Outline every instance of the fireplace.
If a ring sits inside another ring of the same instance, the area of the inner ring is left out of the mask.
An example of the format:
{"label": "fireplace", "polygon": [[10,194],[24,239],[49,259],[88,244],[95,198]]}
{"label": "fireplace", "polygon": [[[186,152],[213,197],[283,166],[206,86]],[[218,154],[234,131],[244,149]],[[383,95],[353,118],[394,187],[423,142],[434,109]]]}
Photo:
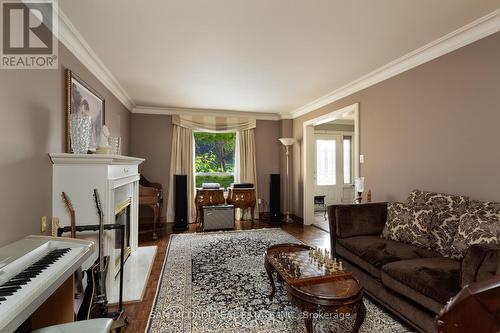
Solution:
{"label": "fireplace", "polygon": [[125,229],[116,230],[115,243],[115,249],[114,247],[115,255],[115,273],[118,274],[120,270],[120,263],[122,232],[125,232],[124,243],[124,262],[127,260],[131,253],[130,229],[130,225],[131,217],[130,211],[132,199],[128,197],[128,199],[118,205],[115,209],[115,223],[125,225]]}
{"label": "fireplace", "polygon": [[[53,164],[52,189],[52,216],[59,218],[62,226],[70,226],[70,220],[69,215],[61,198],[61,191],[69,194],[75,209],[76,221],[77,225],[90,225],[98,223],[95,205],[92,194],[94,189],[98,189],[101,198],[105,224],[117,223],[116,217],[128,228],[126,232],[127,251],[123,254],[132,256],[138,247],[138,222],[139,176],[138,167],[144,160],[140,158],[113,155],[97,154],[50,154]],[[118,270],[115,264],[119,262],[120,250],[116,250],[116,230],[109,230],[104,233],[104,254],[110,256],[106,284],[106,290],[113,290],[118,281],[116,275]],[[84,264],[82,268],[87,269],[97,260],[97,251]],[[92,237],[95,242],[98,237]],[[127,266],[131,260],[127,259]]]}

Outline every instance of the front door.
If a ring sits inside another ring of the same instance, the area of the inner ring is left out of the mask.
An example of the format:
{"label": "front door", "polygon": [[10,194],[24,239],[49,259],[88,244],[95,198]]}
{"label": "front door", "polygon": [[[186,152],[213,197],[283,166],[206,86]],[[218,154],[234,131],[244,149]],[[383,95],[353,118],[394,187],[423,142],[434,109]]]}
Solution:
{"label": "front door", "polygon": [[315,166],[314,168],[315,196],[325,196],[325,204],[329,205],[342,202],[344,181],[343,180],[343,165],[342,161],[343,149],[342,135],[317,134],[319,135],[314,135],[315,141]]}

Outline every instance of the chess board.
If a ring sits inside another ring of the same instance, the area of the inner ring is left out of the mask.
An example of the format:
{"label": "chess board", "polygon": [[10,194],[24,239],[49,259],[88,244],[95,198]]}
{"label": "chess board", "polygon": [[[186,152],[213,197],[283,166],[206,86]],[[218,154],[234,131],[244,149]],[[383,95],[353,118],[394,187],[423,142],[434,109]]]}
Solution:
{"label": "chess board", "polygon": [[349,278],[352,278],[352,273],[345,270],[333,272],[328,271],[324,266],[319,266],[309,255],[309,250],[302,250],[300,251],[295,251],[285,252],[285,254],[299,266],[301,274],[297,277],[277,260],[278,259],[272,256],[269,260],[275,269],[279,271],[281,276],[289,283],[293,285],[324,281]]}

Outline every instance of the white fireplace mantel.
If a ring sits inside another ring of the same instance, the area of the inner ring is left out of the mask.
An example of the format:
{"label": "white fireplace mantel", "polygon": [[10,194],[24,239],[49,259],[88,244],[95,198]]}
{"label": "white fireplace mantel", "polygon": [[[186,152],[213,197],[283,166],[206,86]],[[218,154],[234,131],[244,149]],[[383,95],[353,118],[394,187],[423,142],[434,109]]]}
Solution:
{"label": "white fireplace mantel", "polygon": [[[115,209],[128,200],[130,201],[130,246],[132,254],[138,248],[138,221],[139,177],[138,167],[145,159],[125,156],[97,154],[75,154],[55,153],[49,155],[53,165],[52,194],[52,216],[59,218],[60,226],[70,226],[70,217],[62,198],[62,191],[68,195],[75,211],[76,225],[87,225],[98,224],[98,216],[93,196],[94,189],[98,190],[100,196],[104,217],[104,224],[115,223]],[[110,263],[105,287],[112,291],[117,271],[114,264],[118,253],[114,250],[115,242],[114,231],[106,231],[104,239],[104,253],[110,256]],[[96,234],[77,235],[77,237],[97,239]],[[96,259],[97,253],[86,264],[92,263]]]}
{"label": "white fireplace mantel", "polygon": [[49,155],[54,165],[77,164],[92,164],[97,165],[101,164],[106,165],[139,165],[145,160],[141,158],[117,155],[99,154],[79,154],[57,153],[53,153]]}

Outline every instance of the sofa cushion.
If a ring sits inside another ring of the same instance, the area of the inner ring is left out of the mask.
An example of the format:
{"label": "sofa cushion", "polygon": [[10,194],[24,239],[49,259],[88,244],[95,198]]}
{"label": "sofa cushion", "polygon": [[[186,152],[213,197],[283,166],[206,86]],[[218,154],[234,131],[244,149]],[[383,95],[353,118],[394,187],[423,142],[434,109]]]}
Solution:
{"label": "sofa cushion", "polygon": [[411,299],[437,314],[446,302],[460,291],[460,269],[461,265],[459,261],[448,258],[439,257],[437,258],[428,258],[407,260],[390,263],[383,266],[381,275],[382,283],[387,287]]}
{"label": "sofa cushion", "polygon": [[466,210],[469,204],[469,198],[465,196],[454,195],[432,192],[423,191],[419,190],[413,190],[410,194],[408,198],[408,204],[414,206],[425,206],[433,209],[437,211],[448,210],[463,212]]}
{"label": "sofa cushion", "polygon": [[350,261],[366,271],[376,278],[380,280],[380,270],[383,265],[396,261],[408,259],[436,257],[440,255],[438,253],[407,244],[390,240],[383,239],[378,236],[359,236],[347,238],[338,239],[336,249],[336,253],[342,257]]}
{"label": "sofa cushion", "polygon": [[433,192],[429,192],[418,190],[413,190],[408,197],[408,204],[414,206],[423,206],[434,209],[435,214],[432,219],[430,229],[430,240],[431,248],[446,257],[454,257],[452,248],[454,237],[458,230],[458,226],[460,217],[466,210],[469,204],[469,198],[464,196],[452,195]]}
{"label": "sofa cushion", "polygon": [[458,227],[458,231],[453,242],[453,253],[456,258],[462,258],[470,246],[474,244],[492,244],[496,245],[500,244],[500,203],[486,202],[472,201],[468,210],[461,216]]}
{"label": "sofa cushion", "polygon": [[382,235],[383,238],[410,244],[426,248],[430,248],[429,232],[433,213],[432,209],[418,207],[396,202],[397,203],[388,203],[388,209],[387,220]]}
{"label": "sofa cushion", "polygon": [[482,216],[486,216],[490,214],[498,214],[500,211],[500,203],[498,202],[488,202],[475,200],[471,200],[469,206],[468,211],[472,211]]}

